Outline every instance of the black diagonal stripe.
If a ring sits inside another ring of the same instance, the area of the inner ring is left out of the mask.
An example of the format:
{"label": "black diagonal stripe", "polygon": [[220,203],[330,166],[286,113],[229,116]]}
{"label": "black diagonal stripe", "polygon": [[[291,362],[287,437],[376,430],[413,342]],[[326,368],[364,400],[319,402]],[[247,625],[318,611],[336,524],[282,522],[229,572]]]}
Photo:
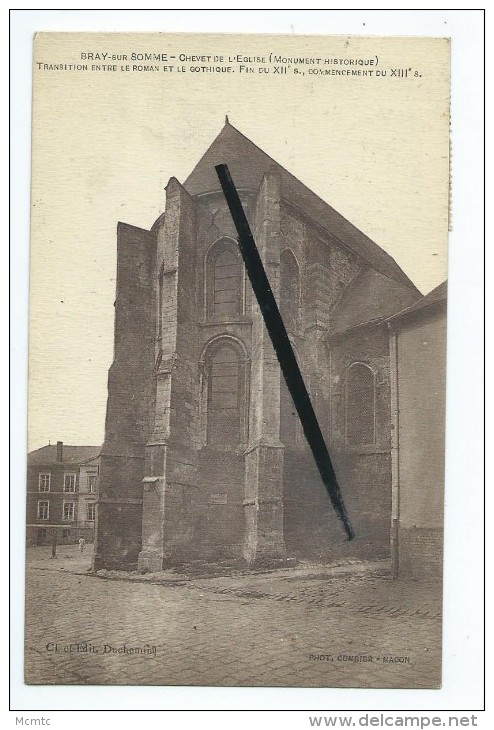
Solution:
{"label": "black diagonal stripe", "polygon": [[222,164],[215,167],[224,194],[238,234],[239,245],[250,281],[264,319],[265,324],[280,364],[281,369],[301,422],[305,436],[310,447],[323,482],[328,492],[332,504],[342,522],[349,541],[355,536],[350,523],[329,454],[306,387],[262,262],[238,194],[226,164]]}

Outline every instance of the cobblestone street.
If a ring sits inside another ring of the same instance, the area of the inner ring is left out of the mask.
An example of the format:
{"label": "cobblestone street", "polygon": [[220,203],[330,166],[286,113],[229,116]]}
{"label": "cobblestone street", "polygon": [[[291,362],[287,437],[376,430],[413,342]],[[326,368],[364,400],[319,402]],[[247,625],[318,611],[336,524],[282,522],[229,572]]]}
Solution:
{"label": "cobblestone street", "polygon": [[305,564],[269,571],[235,571],[229,575],[219,565],[209,570],[185,569],[182,573],[167,571],[157,574],[89,574],[91,546],[81,555],[74,546],[59,546],[57,560],[51,559],[49,547],[30,548],[27,558],[25,678],[29,684],[94,684],[352,687],[415,688],[437,687],[440,683],[441,603],[437,585],[390,580],[386,560],[366,565],[359,563],[336,566]]}

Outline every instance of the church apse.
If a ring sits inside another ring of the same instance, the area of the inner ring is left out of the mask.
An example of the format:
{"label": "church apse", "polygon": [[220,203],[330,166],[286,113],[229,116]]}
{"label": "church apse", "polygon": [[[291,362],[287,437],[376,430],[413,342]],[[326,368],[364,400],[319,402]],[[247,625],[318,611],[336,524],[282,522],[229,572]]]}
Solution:
{"label": "church apse", "polygon": [[115,567],[153,571],[184,561],[226,559],[256,565],[298,556],[330,559],[350,550],[308,448],[244,268],[230,214],[216,178],[214,165],[227,162],[241,199],[335,465],[342,492],[357,533],[353,553],[365,557],[389,551],[391,477],[390,472],[389,353],[384,318],[419,299],[419,293],[391,258],[228,122],[183,184],[172,177],[166,189],[166,209],[149,232],[127,226],[129,241],[119,245],[117,290],[115,328],[115,360],[110,370],[106,431],[101,470],[101,493],[95,567]]}

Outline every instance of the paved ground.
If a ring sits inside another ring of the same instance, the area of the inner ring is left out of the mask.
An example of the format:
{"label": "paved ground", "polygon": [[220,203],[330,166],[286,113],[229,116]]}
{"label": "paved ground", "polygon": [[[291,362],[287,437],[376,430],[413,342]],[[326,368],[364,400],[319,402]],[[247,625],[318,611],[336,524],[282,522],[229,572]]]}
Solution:
{"label": "paved ground", "polygon": [[89,574],[91,547],[81,555],[74,546],[59,546],[57,560],[50,559],[50,548],[38,547],[28,551],[26,590],[26,638],[25,673],[27,684],[109,684],[354,687],[437,687],[440,683],[441,626],[439,589],[435,585],[390,580],[385,561],[368,565],[353,563],[334,567],[306,564],[267,572],[236,571],[227,575],[220,565],[206,571],[190,565],[179,572],[145,575],[101,572],[96,576]]}

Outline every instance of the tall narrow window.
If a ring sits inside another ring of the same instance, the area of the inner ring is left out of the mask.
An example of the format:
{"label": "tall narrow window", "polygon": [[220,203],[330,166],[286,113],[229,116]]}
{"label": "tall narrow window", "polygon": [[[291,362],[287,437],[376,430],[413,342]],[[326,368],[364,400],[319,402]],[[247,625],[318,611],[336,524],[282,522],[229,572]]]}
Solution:
{"label": "tall narrow window", "polygon": [[346,381],[346,441],[349,446],[357,446],[372,445],[375,441],[375,397],[374,372],[367,366],[360,363],[355,363],[348,369]]}
{"label": "tall narrow window", "polygon": [[49,492],[50,490],[51,478],[51,473],[40,473],[39,476],[39,491],[42,492]]}
{"label": "tall narrow window", "polygon": [[64,482],[63,491],[66,492],[71,492],[71,493],[76,491],[76,474],[64,473]]}
{"label": "tall narrow window", "polygon": [[282,252],[280,258],[280,293],[279,302],[280,312],[286,328],[290,332],[296,332],[298,327],[300,298],[300,281],[299,268],[295,257],[291,251],[287,249]]}
{"label": "tall narrow window", "polygon": [[158,296],[157,319],[157,336],[160,340],[162,336],[163,306],[163,293],[164,271],[164,266],[162,262],[161,266],[158,279]]}
{"label": "tall narrow window", "polygon": [[64,520],[73,521],[75,512],[75,503],[71,502],[63,501],[62,518]]}
{"label": "tall narrow window", "polygon": [[[300,440],[300,424],[298,415],[283,374],[280,374],[280,440],[286,446],[295,446]],[[300,368],[300,360],[296,349],[292,341],[295,356]]]}
{"label": "tall narrow window", "polygon": [[296,444],[297,424],[298,416],[294,404],[283,375],[280,375],[280,439],[285,446],[293,446]]}
{"label": "tall narrow window", "polygon": [[240,384],[239,359],[235,348],[227,344],[222,344],[215,348],[211,356],[209,368],[208,417],[208,444],[213,445],[237,445],[240,441]]}
{"label": "tall narrow window", "polygon": [[37,518],[40,519],[48,520],[49,518],[49,501],[38,501],[37,506]]}
{"label": "tall narrow window", "polygon": [[206,268],[206,285],[207,313],[209,317],[224,319],[240,316],[243,312],[242,299],[242,265],[237,243],[229,239],[224,239],[217,242],[208,253]]}

